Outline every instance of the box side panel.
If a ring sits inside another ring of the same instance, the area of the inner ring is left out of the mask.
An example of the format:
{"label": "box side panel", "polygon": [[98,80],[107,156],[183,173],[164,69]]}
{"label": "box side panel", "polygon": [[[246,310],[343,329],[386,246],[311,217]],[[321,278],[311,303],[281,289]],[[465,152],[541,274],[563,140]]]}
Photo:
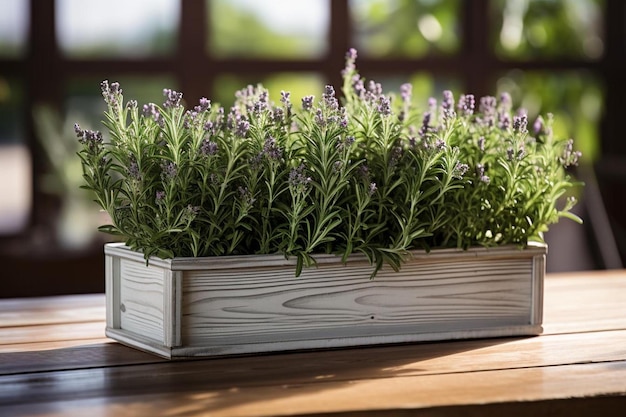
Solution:
{"label": "box side panel", "polygon": [[531,300],[532,301],[531,312],[531,323],[540,326],[543,321],[543,303],[544,281],[546,270],[546,254],[538,255],[533,257],[532,295]]}
{"label": "box side panel", "polygon": [[267,343],[338,337],[345,339],[398,334],[431,334],[430,340],[435,340],[434,334],[448,334],[493,328],[503,329],[530,326],[533,263],[530,257],[505,259],[463,259],[457,262],[430,262],[410,261],[397,273],[383,268],[374,280],[369,279],[372,268],[366,263],[352,263],[347,267],[341,264],[325,265],[304,271],[301,277],[295,279],[293,267],[273,268],[253,268],[231,272],[224,270],[202,271],[187,271],[182,290],[182,340],[184,346],[232,346],[244,343]]}
{"label": "box side panel", "polygon": [[121,329],[163,343],[165,338],[164,321],[165,308],[164,303],[164,276],[166,271],[162,268],[151,266],[146,266],[145,263],[126,259],[120,259],[120,313]]}

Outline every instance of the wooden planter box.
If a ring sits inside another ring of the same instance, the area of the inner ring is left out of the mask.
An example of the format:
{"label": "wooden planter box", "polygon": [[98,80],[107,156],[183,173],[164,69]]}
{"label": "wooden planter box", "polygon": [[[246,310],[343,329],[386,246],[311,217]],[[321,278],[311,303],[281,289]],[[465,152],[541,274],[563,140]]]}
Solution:
{"label": "wooden planter box", "polygon": [[451,249],[412,252],[412,257],[397,273],[385,266],[373,280],[369,279],[372,269],[364,257],[353,256],[347,265],[342,264],[339,257],[328,255],[317,256],[318,267],[305,269],[300,277],[294,277],[295,262],[279,255],[200,258],[151,259],[148,267],[142,254],[130,250],[121,244],[107,244],[105,248],[106,262],[106,286],[107,336],[128,345],[166,357],[214,356],[292,350],[454,339],[528,335],[541,333],[546,246],[531,246],[523,250],[514,247],[474,248],[466,251]]}

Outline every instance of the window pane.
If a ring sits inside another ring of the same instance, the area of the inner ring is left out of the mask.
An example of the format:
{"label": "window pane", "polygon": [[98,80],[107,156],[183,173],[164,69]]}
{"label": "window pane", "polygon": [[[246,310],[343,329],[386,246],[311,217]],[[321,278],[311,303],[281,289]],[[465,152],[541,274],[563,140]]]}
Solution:
{"label": "window pane", "polygon": [[309,95],[321,96],[325,82],[323,78],[319,75],[314,73],[278,73],[272,75],[261,77],[248,77],[229,75],[224,75],[217,77],[213,90],[214,92],[212,100],[222,105],[226,109],[230,108],[234,102],[235,96],[235,92],[244,88],[249,85],[256,85],[260,83],[270,91],[270,100],[275,103],[279,103],[281,97],[279,92],[284,91],[290,92],[290,99],[295,108],[299,108],[303,97]]}
{"label": "window pane", "polygon": [[60,48],[66,55],[83,58],[114,57],[140,58],[152,55],[164,55],[172,53],[175,47],[180,10],[179,0],[66,0],[56,0],[56,29]]}
{"label": "window pane", "polygon": [[431,54],[450,54],[456,52],[459,47],[459,0],[350,0],[349,3],[354,32],[355,46],[363,56],[380,57],[421,57]]}
{"label": "window pane", "polygon": [[24,97],[23,86],[19,81],[6,78],[0,75],[0,179],[0,225],[0,236],[19,232],[25,227],[30,214],[32,189],[31,180],[31,158],[27,147],[24,143],[24,135],[23,110]]}
{"label": "window pane", "polygon": [[0,6],[0,56],[7,57],[18,57],[23,55],[26,51],[28,24],[29,6],[29,2],[22,0],[3,0]]}
{"label": "window pane", "polygon": [[505,58],[520,60],[527,60],[537,58],[572,58],[595,59],[600,58],[604,51],[603,26],[603,16],[604,0],[493,0],[494,31],[495,45],[497,54]]}
{"label": "window pane", "polygon": [[329,23],[329,0],[206,0],[209,17],[209,29],[207,46],[211,55],[222,58],[229,57],[262,58],[316,58],[324,54],[327,49],[326,41]]}
{"label": "window pane", "polygon": [[556,135],[573,138],[575,148],[583,153],[581,161],[587,163],[594,162],[600,154],[599,125],[603,110],[603,87],[598,78],[586,71],[571,71],[558,73],[511,71],[500,78],[497,83],[498,94],[505,92],[511,93],[514,103],[528,111],[530,127],[539,113],[543,116],[551,112],[554,116],[554,124],[553,128]]}

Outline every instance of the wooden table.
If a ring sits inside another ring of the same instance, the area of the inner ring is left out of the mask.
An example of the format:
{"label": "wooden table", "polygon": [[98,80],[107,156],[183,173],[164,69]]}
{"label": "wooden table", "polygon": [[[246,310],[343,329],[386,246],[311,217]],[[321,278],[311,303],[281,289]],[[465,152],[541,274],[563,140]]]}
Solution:
{"label": "wooden table", "polygon": [[626,271],[549,275],[545,284],[544,336],[524,338],[506,338],[418,344],[169,362],[108,340],[104,335],[104,295],[96,295],[0,300],[0,416],[229,416],[325,415],[336,416],[401,416],[568,415],[626,415]]}

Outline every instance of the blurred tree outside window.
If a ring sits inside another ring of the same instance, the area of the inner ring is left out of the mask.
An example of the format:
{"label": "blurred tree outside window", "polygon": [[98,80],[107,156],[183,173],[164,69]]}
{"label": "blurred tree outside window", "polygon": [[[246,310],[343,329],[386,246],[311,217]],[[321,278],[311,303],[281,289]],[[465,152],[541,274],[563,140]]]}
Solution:
{"label": "blurred tree outside window", "polygon": [[207,8],[209,25],[207,29],[208,41],[206,45],[210,54],[218,58],[263,58],[286,59],[311,59],[320,57],[327,52],[327,37],[329,25],[329,1],[323,0],[207,0]]}
{"label": "blurred tree outside window", "polygon": [[24,89],[23,84],[19,79],[4,77],[0,72],[0,179],[0,235],[19,233],[26,225],[31,211],[32,177],[32,170],[30,153],[24,141],[24,122],[23,118],[24,98]]}
{"label": "blurred tree outside window", "polygon": [[495,40],[496,53],[503,58],[515,60],[572,58],[597,59],[602,56],[604,49],[603,0],[492,0],[494,22],[492,29],[492,36]]}
{"label": "blurred tree outside window", "polygon": [[[31,196],[32,192],[31,179],[31,161],[30,154],[24,140],[24,95],[23,82],[17,78],[8,76],[0,72],[0,179],[0,235],[13,234],[22,231],[27,223],[31,208]],[[29,2],[22,0],[3,0],[0,6],[0,58],[19,59],[26,55],[28,30]]]}
{"label": "blurred tree outside window", "polygon": [[153,55],[171,55],[175,50],[180,11],[180,0],[56,0],[56,23],[57,35],[60,48],[67,56],[81,58],[98,59],[106,57],[122,57],[136,59]]}
{"label": "blurred tree outside window", "polygon": [[459,0],[350,0],[349,4],[353,27],[354,46],[365,56],[381,58],[386,57],[400,57],[417,58],[432,54],[441,54],[445,55],[457,52],[460,46],[459,31]]}

